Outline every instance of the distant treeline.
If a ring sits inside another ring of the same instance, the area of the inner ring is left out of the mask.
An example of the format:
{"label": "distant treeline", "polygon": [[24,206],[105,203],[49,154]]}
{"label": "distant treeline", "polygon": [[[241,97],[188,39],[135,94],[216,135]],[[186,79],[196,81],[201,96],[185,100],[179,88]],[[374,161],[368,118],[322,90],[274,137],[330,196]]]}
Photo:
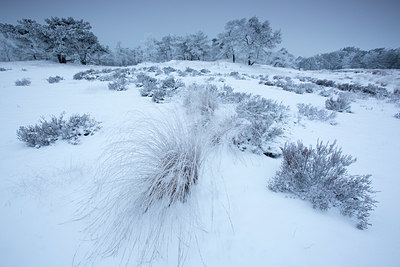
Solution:
{"label": "distant treeline", "polygon": [[306,58],[296,57],[290,54],[284,47],[277,51],[272,51],[281,41],[281,32],[272,30],[268,21],[261,22],[257,17],[238,19],[227,22],[224,31],[211,39],[201,31],[183,36],[167,35],[158,40],[154,38],[149,38],[143,42],[143,45],[133,48],[123,48],[120,43],[113,49],[100,44],[97,37],[91,30],[91,23],[71,18],[65,18],[51,17],[42,24],[30,19],[22,19],[15,25],[0,23],[0,61],[43,60],[52,60],[60,63],[73,62],[79,62],[83,64],[91,64],[115,66],[135,65],[144,61],[157,62],[163,62],[173,60],[192,60],[211,61],[223,59],[227,59],[233,62],[241,62],[251,65],[255,63],[272,65],[278,67],[288,67],[308,70],[354,68],[400,68],[400,49],[388,50],[383,48],[366,51],[350,47],[334,52]]}
{"label": "distant treeline", "polygon": [[385,69],[400,69],[400,48],[394,49],[390,49],[380,48],[367,51],[352,47],[347,47],[335,52],[320,54],[312,57],[304,58],[299,57],[297,60],[297,68],[308,70],[313,70],[328,69],[333,70],[349,68]]}

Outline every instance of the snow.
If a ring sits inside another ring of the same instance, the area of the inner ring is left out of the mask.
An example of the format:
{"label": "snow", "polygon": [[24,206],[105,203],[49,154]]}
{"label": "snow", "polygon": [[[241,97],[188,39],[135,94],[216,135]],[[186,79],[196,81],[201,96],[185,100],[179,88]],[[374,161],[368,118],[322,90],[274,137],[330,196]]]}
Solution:
{"label": "snow", "polygon": [[[372,226],[366,230],[358,230],[353,219],[341,215],[335,209],[324,212],[312,209],[310,203],[282,194],[269,191],[265,185],[280,167],[280,160],[229,149],[221,149],[213,152],[207,161],[205,171],[194,190],[193,198],[197,200],[196,222],[192,222],[184,252],[184,266],[400,266],[400,230],[398,226],[400,197],[399,190],[400,186],[398,156],[400,149],[400,121],[392,116],[399,111],[399,107],[383,99],[357,98],[352,103],[352,113],[337,113],[336,125],[303,119],[298,122],[296,105],[301,102],[324,108],[326,98],[316,94],[297,94],[259,84],[258,79],[248,78],[253,75],[298,77],[305,76],[344,82],[356,81],[362,84],[375,83],[386,83],[388,89],[393,90],[400,86],[400,70],[385,70],[384,75],[374,74],[370,70],[322,71],[302,71],[258,65],[252,66],[222,62],[195,62],[172,61],[165,63],[145,63],[135,66],[136,69],[155,65],[161,68],[169,66],[183,71],[188,67],[198,70],[205,68],[212,72],[205,76],[179,77],[185,84],[202,83],[213,74],[222,73],[211,82],[221,86],[225,83],[238,91],[258,94],[290,106],[292,118],[281,142],[301,140],[307,145],[315,145],[317,140],[336,141],[345,153],[358,158],[348,171],[353,174],[372,174],[373,188],[378,191],[376,198],[379,202],[370,219]],[[75,211],[88,196],[87,189],[93,185],[99,157],[112,138],[132,116],[157,110],[167,111],[176,104],[171,101],[157,105],[148,98],[141,97],[134,84],[130,84],[127,91],[117,92],[108,90],[107,82],[71,79],[75,73],[91,68],[103,69],[97,66],[64,65],[40,61],[1,63],[0,67],[12,70],[0,71],[0,168],[2,175],[0,182],[0,266],[72,266],[83,249],[91,246],[84,233],[87,221],[77,219]],[[28,147],[16,139],[16,130],[21,126],[36,123],[41,116],[59,115],[63,110],[67,115],[88,113],[102,124],[103,129],[92,136],[83,138],[81,144],[74,146],[59,140],[53,145],[37,149]],[[165,241],[167,249],[152,262],[152,266],[176,266],[178,262],[178,241],[172,238]],[[121,262],[122,252],[115,256],[97,260],[93,266],[118,266]],[[29,86],[15,86],[14,81],[27,77],[33,83]],[[234,71],[248,75],[245,80],[238,80],[228,75]],[[46,78],[58,75],[64,78],[60,83],[49,84]]]}

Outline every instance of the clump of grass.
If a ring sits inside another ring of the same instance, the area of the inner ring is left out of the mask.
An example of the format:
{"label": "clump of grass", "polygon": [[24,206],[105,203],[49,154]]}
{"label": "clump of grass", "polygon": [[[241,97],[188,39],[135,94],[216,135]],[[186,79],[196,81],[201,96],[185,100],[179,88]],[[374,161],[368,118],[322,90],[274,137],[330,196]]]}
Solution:
{"label": "clump of grass", "polygon": [[[204,133],[190,121],[182,115],[165,116],[159,114],[143,118],[124,130],[119,129],[118,134],[119,138],[110,144],[103,155],[97,177],[97,183],[91,194],[91,198],[83,212],[83,218],[89,219],[89,225],[86,231],[90,239],[94,241],[93,247],[88,258],[99,258],[117,254],[122,251],[131,254],[133,250],[139,253],[137,258],[140,263],[151,261],[165,243],[168,243],[168,235],[174,233],[170,226],[181,228],[187,226],[189,215],[197,209],[190,207],[192,194],[201,176],[207,145]],[[128,255],[126,261],[131,260]]]}

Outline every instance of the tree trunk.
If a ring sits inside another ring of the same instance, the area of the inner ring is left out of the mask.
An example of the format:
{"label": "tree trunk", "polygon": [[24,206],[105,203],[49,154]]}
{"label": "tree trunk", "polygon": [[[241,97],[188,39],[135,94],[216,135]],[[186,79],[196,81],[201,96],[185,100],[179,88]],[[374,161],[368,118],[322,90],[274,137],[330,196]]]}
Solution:
{"label": "tree trunk", "polygon": [[236,61],[236,58],[234,53],[232,57],[233,63],[237,62]]}
{"label": "tree trunk", "polygon": [[67,62],[66,57],[65,55],[58,54],[57,56],[59,63],[64,64],[68,63]]}

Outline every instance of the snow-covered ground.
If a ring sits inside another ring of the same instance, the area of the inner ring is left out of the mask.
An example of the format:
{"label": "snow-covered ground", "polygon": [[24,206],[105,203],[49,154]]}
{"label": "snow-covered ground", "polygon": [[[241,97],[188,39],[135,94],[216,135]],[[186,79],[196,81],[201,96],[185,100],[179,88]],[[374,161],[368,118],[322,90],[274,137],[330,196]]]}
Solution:
{"label": "snow-covered ground", "polygon": [[[235,91],[257,94],[289,106],[291,117],[281,142],[302,140],[306,144],[316,145],[317,140],[336,142],[344,152],[358,158],[357,162],[350,166],[349,172],[353,174],[372,174],[372,187],[378,191],[376,198],[379,202],[370,219],[371,226],[365,230],[358,230],[353,219],[343,216],[335,209],[324,212],[313,209],[310,203],[267,190],[267,183],[279,168],[281,160],[230,149],[221,149],[212,153],[206,163],[207,167],[192,192],[197,201],[196,220],[190,224],[185,242],[177,242],[173,230],[164,241],[165,249],[151,262],[152,266],[175,266],[182,263],[186,266],[400,266],[400,209],[400,186],[398,156],[400,149],[400,120],[393,117],[400,108],[386,99],[355,97],[352,103],[352,113],[338,113],[335,125],[304,119],[298,120],[296,105],[301,102],[324,108],[326,97],[316,94],[296,94],[277,87],[259,84],[259,75],[272,77],[276,75],[294,78],[307,77],[332,80],[344,83],[352,81],[365,85],[369,83],[383,85],[390,91],[400,88],[400,70],[383,70],[378,73],[368,70],[320,71],[302,71],[264,66],[250,66],[220,62],[187,62],[173,61],[159,64],[146,63],[134,67],[137,69],[153,66],[174,68],[184,70],[188,67],[198,70],[207,69],[212,71],[202,76],[179,77],[185,84],[209,82],[221,86],[225,84],[232,86]],[[63,65],[46,62],[13,62],[0,64],[6,71],[0,71],[0,266],[70,266],[79,261],[79,256],[91,243],[85,239],[86,220],[77,220],[76,211],[87,196],[99,166],[98,159],[111,140],[132,116],[136,117],[157,110],[165,113],[178,105],[171,99],[161,104],[153,103],[150,98],[141,97],[134,83],[130,84],[127,91],[110,91],[106,82],[99,81],[73,80],[73,74],[90,68],[103,69],[98,66]],[[88,113],[102,123],[102,129],[92,136],[82,138],[80,145],[72,145],[63,141],[38,149],[27,146],[16,138],[16,131],[21,126],[38,123],[40,116],[58,115],[64,111],[67,115]],[[93,266],[119,266],[123,252],[114,256],[96,260]],[[15,86],[14,81],[28,77],[32,82],[30,86]],[[59,83],[51,84],[45,79],[56,74],[65,78]],[[237,72],[245,79],[236,79],[230,72]],[[178,211],[175,218],[186,217]]]}

